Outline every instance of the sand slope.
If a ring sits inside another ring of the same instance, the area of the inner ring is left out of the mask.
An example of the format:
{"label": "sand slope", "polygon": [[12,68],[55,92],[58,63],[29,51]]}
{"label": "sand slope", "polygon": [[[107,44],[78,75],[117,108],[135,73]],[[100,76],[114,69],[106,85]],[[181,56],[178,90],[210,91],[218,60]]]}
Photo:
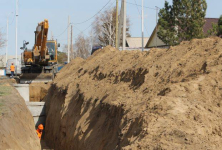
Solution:
{"label": "sand slope", "polygon": [[63,68],[61,72],[57,76],[46,97],[47,101],[46,139],[50,145],[59,150],[68,149],[86,150],[91,149],[95,150],[132,149],[150,149],[154,150],[167,149],[222,149],[222,110],[221,106],[222,96],[222,40],[218,38],[209,38],[200,40],[193,40],[190,42],[184,42],[180,45],[169,49],[153,49],[148,52],[132,51],[119,51],[111,47],[107,47],[102,50],[98,51],[92,56],[86,60],[78,58],[74,60]]}
{"label": "sand slope", "polygon": [[35,127],[33,118],[24,101],[16,90],[9,84],[11,81],[4,79],[0,81],[0,140],[0,149],[3,150],[39,150],[41,149],[40,144],[40,142],[35,131]]}

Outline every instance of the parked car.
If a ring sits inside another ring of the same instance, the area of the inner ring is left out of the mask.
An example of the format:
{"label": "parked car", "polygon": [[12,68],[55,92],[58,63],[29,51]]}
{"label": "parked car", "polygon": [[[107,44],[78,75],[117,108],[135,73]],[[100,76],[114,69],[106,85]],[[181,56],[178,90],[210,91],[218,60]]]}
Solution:
{"label": "parked car", "polygon": [[8,59],[6,67],[6,75],[11,75],[10,67],[12,63],[14,64],[15,68],[15,73],[13,74],[17,75],[21,75],[21,66],[22,68],[21,64],[21,60],[17,59],[17,68],[16,65],[16,59],[15,58],[13,59]]}
{"label": "parked car", "polygon": [[103,47],[101,46],[93,46],[91,54],[92,55],[95,51],[99,49],[103,49]]}

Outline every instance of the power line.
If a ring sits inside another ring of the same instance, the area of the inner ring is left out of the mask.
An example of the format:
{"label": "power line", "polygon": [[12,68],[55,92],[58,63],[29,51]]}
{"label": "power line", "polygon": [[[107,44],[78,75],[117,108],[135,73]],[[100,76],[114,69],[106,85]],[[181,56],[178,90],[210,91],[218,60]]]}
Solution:
{"label": "power line", "polygon": [[109,0],[98,12],[88,19],[82,22],[77,23],[73,23],[73,25],[83,24],[83,23],[87,22],[93,18],[103,10],[112,0]]}
{"label": "power line", "polygon": [[11,23],[8,25],[12,25],[12,24],[14,21],[16,15],[15,14]]}
{"label": "power line", "polygon": [[[110,0],[101,8],[103,9],[101,9],[94,15],[88,19],[82,22],[78,23],[71,23],[69,24],[75,25],[82,24],[90,20],[100,13],[112,0]],[[53,37],[58,37],[64,34],[67,29],[68,29],[69,25],[68,25],[64,31],[60,34],[56,36]],[[83,32],[89,28],[92,24],[83,31],[81,32]]]}
{"label": "power line", "polygon": [[[86,31],[88,29],[94,24],[92,22],[88,27],[81,31],[78,29],[80,32],[81,33],[82,31],[82,33]],[[114,2],[110,5],[113,5],[115,1],[112,1]],[[105,8],[105,7],[104,6],[104,8]],[[100,12],[99,11],[99,13],[100,13]],[[74,25],[74,27],[75,27],[75,26]],[[76,36],[77,36],[77,35],[76,34]]]}
{"label": "power line", "polygon": [[[129,2],[125,2],[132,5],[143,7],[140,5]],[[144,6],[144,8],[155,10],[157,10],[155,8]]]}
{"label": "power line", "polygon": [[67,29],[68,29],[69,25],[68,25],[64,31],[60,34],[56,36],[53,37],[58,37],[64,34]]}
{"label": "power line", "polygon": [[[101,13],[101,11],[113,0],[109,0],[97,13],[88,19],[82,22],[76,23],[71,23],[69,24],[75,25],[82,24],[87,22],[96,16],[100,13]],[[142,14],[140,12],[138,6],[141,7],[143,6],[137,4],[135,0],[133,1],[136,3],[126,2],[127,3],[138,7],[137,8],[137,9],[140,15]],[[93,24],[92,22],[88,27],[83,30],[82,31],[75,26],[74,27],[81,32],[78,33],[83,33],[83,35],[85,31],[90,28]],[[54,37],[58,37],[65,33],[65,32],[68,28],[70,26],[65,27],[67,28],[59,35]],[[156,10],[156,8],[155,8],[144,6],[144,8],[150,9],[152,10]],[[147,31],[146,25],[145,28],[148,35],[148,29]],[[74,37],[78,36],[78,34],[77,34],[72,37]],[[68,39],[63,39],[66,40]]]}

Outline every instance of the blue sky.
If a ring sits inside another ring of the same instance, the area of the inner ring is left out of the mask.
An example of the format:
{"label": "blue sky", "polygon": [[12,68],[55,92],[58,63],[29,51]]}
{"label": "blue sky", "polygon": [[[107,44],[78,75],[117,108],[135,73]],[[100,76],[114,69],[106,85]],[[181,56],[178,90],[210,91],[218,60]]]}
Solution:
{"label": "blue sky", "polygon": [[[67,43],[67,31],[65,31],[67,24],[68,15],[70,15],[70,19],[73,24],[78,23],[89,19],[101,9],[109,0],[43,0],[19,0],[18,39],[18,55],[22,52],[19,48],[22,46],[23,40],[29,41],[31,43],[27,46],[30,48],[34,45],[34,31],[37,25],[37,23],[42,21],[48,18],[50,27],[48,36],[51,37],[51,31],[55,37],[62,46]],[[0,27],[2,32],[6,37],[6,24],[7,16],[10,12],[14,12],[9,17],[9,47],[8,47],[10,55],[15,55],[15,0],[0,0]],[[131,28],[130,30],[132,37],[141,37],[141,22],[140,17],[141,7],[134,6],[135,2],[139,5],[141,5],[141,0],[127,0],[127,15],[129,16],[131,23]],[[156,20],[156,10],[147,8],[144,8],[145,22],[145,36],[148,37],[150,36],[155,26]],[[208,6],[207,13],[206,17],[217,18],[222,14],[222,0],[207,0]],[[74,38],[83,30],[85,35],[89,35],[90,28],[86,30],[85,29],[90,26],[94,19],[88,20],[88,22],[74,26],[73,30]],[[164,6],[164,0],[144,0],[144,6],[154,8],[157,6],[161,8]],[[116,0],[111,0],[105,9],[110,7],[115,6]],[[0,54],[5,54],[5,48],[0,50]],[[173,0],[167,0],[171,3]]]}

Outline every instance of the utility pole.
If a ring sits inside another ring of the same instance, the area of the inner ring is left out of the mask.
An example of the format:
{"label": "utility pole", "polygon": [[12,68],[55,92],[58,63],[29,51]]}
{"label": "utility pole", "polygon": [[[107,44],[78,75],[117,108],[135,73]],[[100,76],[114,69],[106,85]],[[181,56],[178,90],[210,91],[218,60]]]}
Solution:
{"label": "utility pole", "polygon": [[51,30],[51,40],[54,40],[53,33]]}
{"label": "utility pole", "polygon": [[124,1],[123,3],[124,0],[121,1],[121,5],[120,14],[118,20],[119,21],[118,28],[118,43],[120,46],[120,39],[122,39],[122,33],[123,29],[122,31],[123,27],[123,14],[124,16],[123,11],[123,7]]}
{"label": "utility pole", "polygon": [[6,44],[6,66],[7,68],[7,64],[8,50],[8,33],[9,19],[9,15],[12,13],[14,12],[12,12],[8,14],[7,19],[7,31]]}
{"label": "utility pole", "polygon": [[73,26],[71,24],[71,60],[74,59],[73,55],[74,57],[73,48],[73,42],[72,44],[73,40]]}
{"label": "utility pole", "polygon": [[143,0],[142,1],[142,14],[141,12],[142,16],[142,51],[144,51],[144,13]]}
{"label": "utility pole", "polygon": [[17,42],[18,44],[18,40],[17,37],[18,37],[17,33],[18,19],[18,2],[20,1],[16,0],[16,65],[15,63],[16,67],[15,66],[16,70],[16,76],[17,74],[17,52],[18,48],[17,50],[18,47]]}
{"label": "utility pole", "polygon": [[126,0],[123,0],[123,41],[122,50],[125,50],[126,40]]}
{"label": "utility pole", "polygon": [[67,63],[71,62],[70,61],[70,36],[69,38],[70,30],[70,17],[68,15],[68,42],[67,46],[68,46],[67,54],[68,58]]}
{"label": "utility pole", "polygon": [[158,7],[156,5],[156,49],[157,47],[157,34],[158,30],[157,32],[158,26]]}
{"label": "utility pole", "polygon": [[6,68],[7,66],[7,58],[8,46],[8,16],[7,18],[7,35],[6,39],[7,37],[6,41],[7,39],[6,44]]}
{"label": "utility pole", "polygon": [[115,46],[116,44],[116,49],[119,49],[119,42],[118,37],[119,39],[118,33],[118,29],[119,31],[118,26],[119,23],[118,18],[118,11],[119,7],[118,4],[118,0],[116,0],[116,42]]}

